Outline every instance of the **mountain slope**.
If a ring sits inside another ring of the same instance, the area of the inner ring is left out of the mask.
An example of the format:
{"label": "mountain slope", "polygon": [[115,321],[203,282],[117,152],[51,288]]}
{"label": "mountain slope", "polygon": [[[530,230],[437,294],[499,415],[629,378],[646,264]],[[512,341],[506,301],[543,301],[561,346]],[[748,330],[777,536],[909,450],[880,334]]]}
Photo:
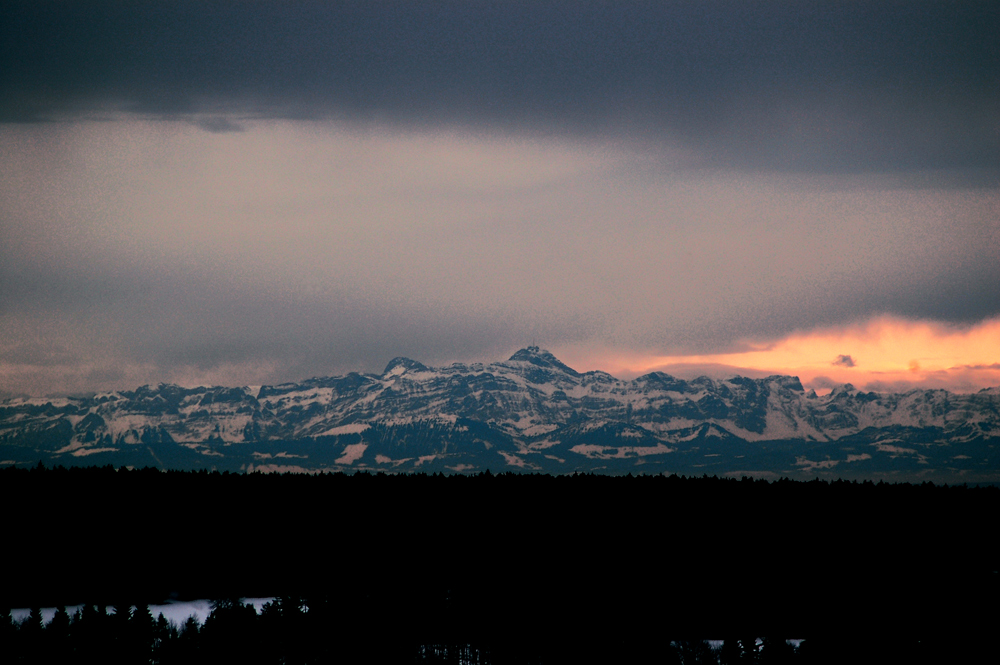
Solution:
{"label": "mountain slope", "polygon": [[805,391],[796,377],[681,380],[658,371],[626,382],[602,372],[577,372],[543,349],[528,346],[502,362],[430,368],[407,358],[393,358],[381,374],[351,374],[256,388],[156,386],[79,398],[7,400],[0,405],[0,462],[100,463],[271,470],[358,469],[467,471],[517,469],[562,473],[578,471],[787,475],[995,480],[1000,469],[995,444],[1000,443],[1000,388],[968,394],[916,390],[901,394],[865,393],[846,383],[822,398]]}

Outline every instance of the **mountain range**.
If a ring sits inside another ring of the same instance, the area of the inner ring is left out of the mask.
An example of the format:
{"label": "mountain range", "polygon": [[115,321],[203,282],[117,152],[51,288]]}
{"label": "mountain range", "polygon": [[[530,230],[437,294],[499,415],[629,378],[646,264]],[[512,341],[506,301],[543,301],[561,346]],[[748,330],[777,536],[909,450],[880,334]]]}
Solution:
{"label": "mountain range", "polygon": [[681,379],[657,371],[626,382],[601,371],[577,372],[543,349],[531,345],[502,362],[461,364],[432,368],[406,358],[393,358],[381,374],[356,373],[283,384],[251,387],[183,387],[165,384],[83,397],[10,398],[0,403],[0,464],[130,465],[239,471],[501,472],[510,470],[559,474],[578,472],[753,476],[759,478],[833,478],[949,482],[997,482],[1000,476],[1000,387],[963,395],[940,390],[914,390],[904,393],[863,392],[845,383],[822,397],[804,389],[798,378],[789,376]]}

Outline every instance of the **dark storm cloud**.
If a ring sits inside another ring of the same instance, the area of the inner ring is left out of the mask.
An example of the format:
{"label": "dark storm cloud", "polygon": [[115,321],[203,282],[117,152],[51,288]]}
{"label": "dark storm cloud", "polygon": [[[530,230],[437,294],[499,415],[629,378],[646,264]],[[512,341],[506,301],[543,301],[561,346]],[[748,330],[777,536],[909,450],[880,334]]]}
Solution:
{"label": "dark storm cloud", "polygon": [[838,355],[838,357],[834,360],[832,364],[837,366],[850,367],[855,367],[855,362],[850,355]]}
{"label": "dark storm cloud", "polygon": [[206,115],[201,125],[212,131],[233,129],[236,117],[328,118],[423,125],[444,123],[549,133],[616,133],[688,149],[695,161],[710,165],[790,170],[859,172],[937,168],[1000,168],[1000,45],[1000,7],[996,3],[886,2],[698,2],[340,2],[4,3],[0,25],[0,118],[11,123],[126,110],[166,117]]}

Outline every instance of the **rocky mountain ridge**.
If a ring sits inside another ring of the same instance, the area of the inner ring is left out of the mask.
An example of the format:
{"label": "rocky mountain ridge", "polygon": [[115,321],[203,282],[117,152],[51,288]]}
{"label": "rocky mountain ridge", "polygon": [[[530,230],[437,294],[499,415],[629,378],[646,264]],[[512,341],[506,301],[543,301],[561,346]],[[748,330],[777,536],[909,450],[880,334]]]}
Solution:
{"label": "rocky mountain ridge", "polygon": [[539,347],[526,347],[504,361],[431,368],[408,358],[393,358],[381,374],[354,373],[271,386],[186,388],[165,384],[83,398],[9,399],[0,404],[0,462],[102,463],[128,459],[147,464],[274,470],[499,470],[724,473],[792,475],[812,474],[989,479],[1000,469],[993,444],[1000,443],[1000,388],[959,395],[940,390],[916,390],[898,394],[863,392],[846,383],[824,397],[805,391],[797,378],[786,376],[716,380],[706,377],[685,381],[657,371],[626,382],[600,371],[579,373]]}

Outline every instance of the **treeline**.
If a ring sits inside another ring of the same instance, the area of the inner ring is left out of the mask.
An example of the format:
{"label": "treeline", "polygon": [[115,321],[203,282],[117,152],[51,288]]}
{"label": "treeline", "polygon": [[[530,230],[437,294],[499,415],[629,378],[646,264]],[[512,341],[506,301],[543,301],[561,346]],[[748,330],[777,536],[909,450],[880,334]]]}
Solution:
{"label": "treeline", "polygon": [[0,607],[155,603],[167,598],[293,597],[328,600],[344,610],[342,622],[359,615],[383,634],[412,635],[415,644],[497,644],[516,634],[531,642],[539,635],[563,644],[661,641],[658,636],[779,635],[828,639],[847,634],[891,636],[900,645],[932,635],[990,634],[996,629],[999,558],[994,527],[1000,508],[999,488],[872,483],[637,476],[488,474],[470,476],[357,474],[281,475],[37,467],[0,470],[0,498],[7,510]]}
{"label": "treeline", "polygon": [[513,635],[489,643],[423,642],[413,633],[385,633],[369,615],[348,613],[334,599],[281,597],[265,604],[260,612],[237,599],[216,600],[203,626],[191,615],[180,628],[161,614],[154,619],[147,605],[117,605],[110,614],[105,606],[84,605],[71,615],[61,606],[47,625],[37,607],[22,621],[0,616],[0,662],[13,663],[101,662],[109,665],[231,663],[296,665],[313,663],[356,662],[474,665],[647,662],[669,665],[806,665],[849,662],[939,663],[992,655],[983,651],[989,644],[928,639],[900,639],[895,636],[864,637],[848,634],[832,639],[805,639],[798,646],[782,638],[727,639],[714,646],[705,640],[675,640],[665,631],[655,636],[620,636],[609,639],[594,638],[567,643],[555,637]]}

